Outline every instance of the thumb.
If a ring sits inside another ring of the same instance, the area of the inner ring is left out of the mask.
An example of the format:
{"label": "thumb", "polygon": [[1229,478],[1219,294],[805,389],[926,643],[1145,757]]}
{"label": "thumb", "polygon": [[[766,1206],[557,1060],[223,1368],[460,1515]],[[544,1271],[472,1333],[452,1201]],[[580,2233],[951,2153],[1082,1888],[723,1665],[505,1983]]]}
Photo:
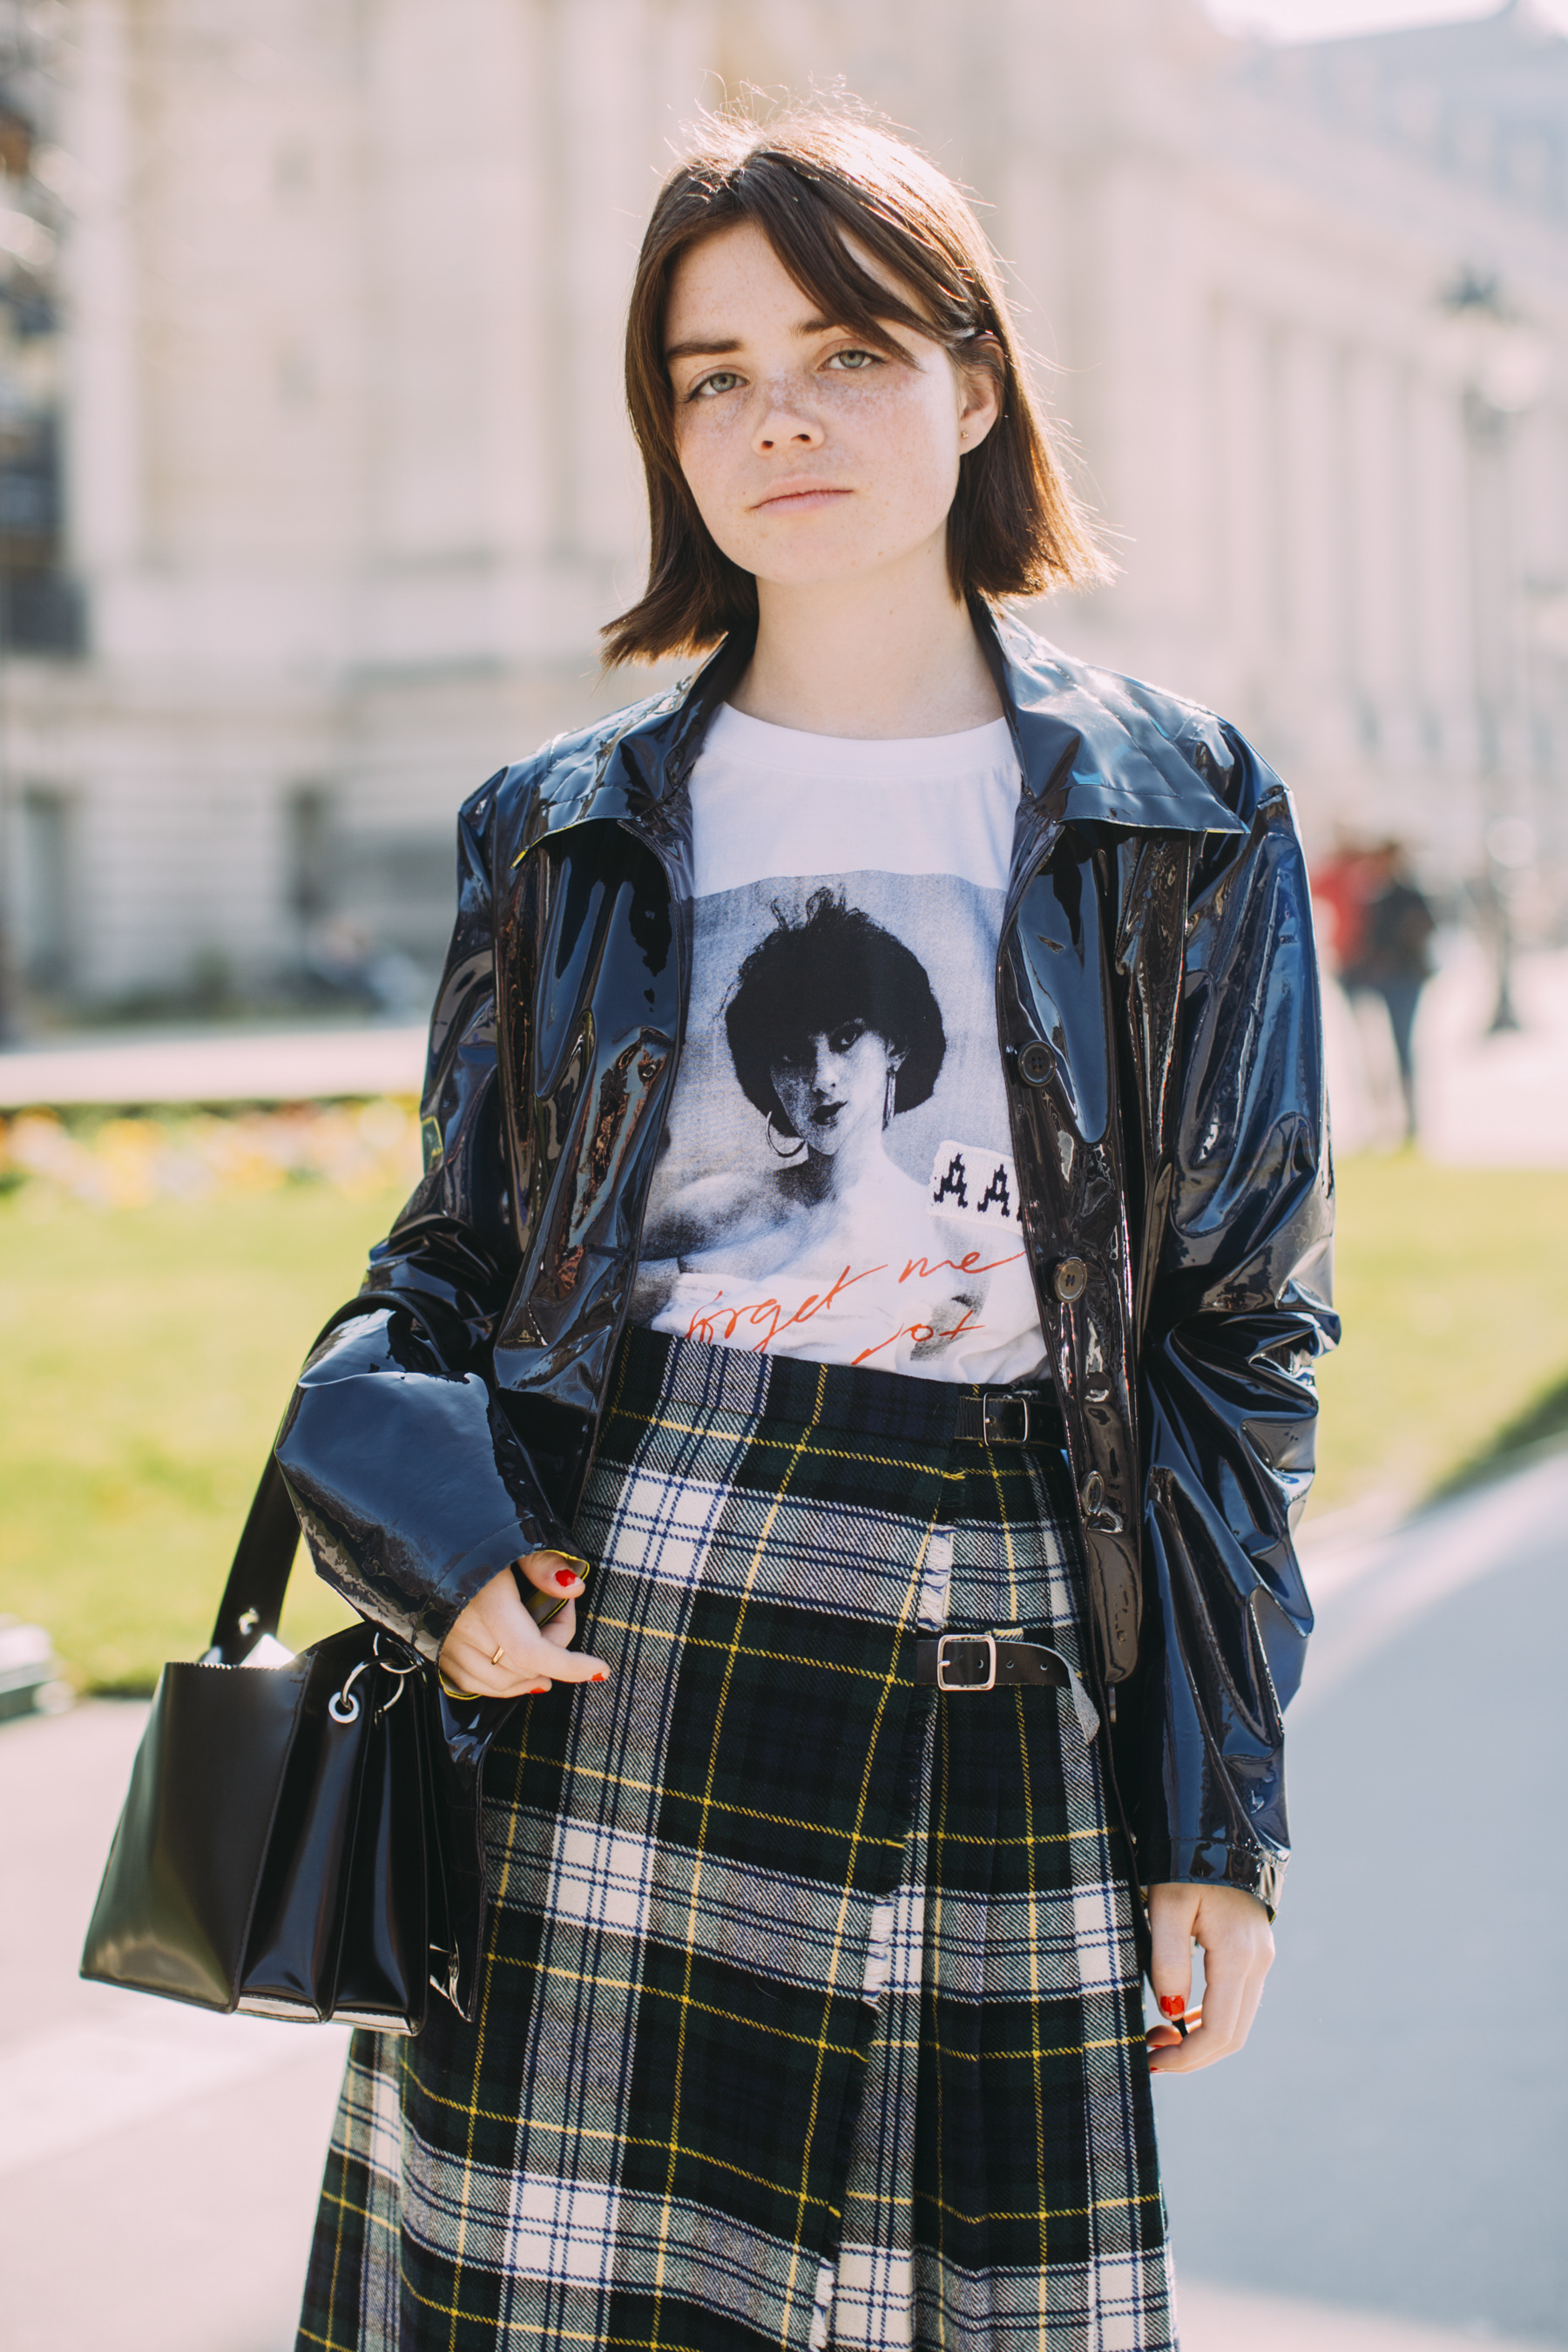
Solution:
{"label": "thumb", "polygon": [[1151,1888],[1149,1908],[1152,1948],[1151,1982],[1162,2017],[1171,2022],[1184,2014],[1190,2003],[1192,1986],[1192,1934],[1201,1891],[1196,1885],[1168,1884]]}

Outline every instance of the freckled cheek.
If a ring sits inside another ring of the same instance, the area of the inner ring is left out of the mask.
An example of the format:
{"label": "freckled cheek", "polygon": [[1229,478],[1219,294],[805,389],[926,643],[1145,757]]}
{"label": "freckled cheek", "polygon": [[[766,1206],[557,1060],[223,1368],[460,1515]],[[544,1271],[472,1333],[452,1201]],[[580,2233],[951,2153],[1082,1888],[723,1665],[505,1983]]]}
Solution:
{"label": "freckled cheek", "polygon": [[700,511],[710,524],[743,505],[743,499],[733,484],[737,463],[747,453],[733,436],[700,425],[677,436],[676,453],[684,476]]}
{"label": "freckled cheek", "polygon": [[856,438],[872,463],[872,471],[889,504],[915,505],[932,496],[950,497],[957,461],[954,438],[921,402],[887,394],[869,394],[859,420],[865,431]]}

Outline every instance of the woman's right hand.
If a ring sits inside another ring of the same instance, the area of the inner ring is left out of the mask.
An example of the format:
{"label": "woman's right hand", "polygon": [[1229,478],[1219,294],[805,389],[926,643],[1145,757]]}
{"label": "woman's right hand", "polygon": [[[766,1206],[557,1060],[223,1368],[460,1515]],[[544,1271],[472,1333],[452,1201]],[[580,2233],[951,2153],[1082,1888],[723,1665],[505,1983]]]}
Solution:
{"label": "woman's right hand", "polygon": [[537,1625],[525,1606],[511,1567],[500,1571],[467,1605],[450,1631],[439,1654],[438,1670],[451,1691],[469,1696],[509,1698],[547,1691],[554,1681],[583,1683],[605,1681],[609,1670],[602,1660],[568,1649],[575,1633],[575,1597],[584,1590],[577,1563],[558,1553],[544,1551],[527,1556],[517,1566],[531,1585],[553,1597],[568,1596],[565,1608],[543,1629]]}

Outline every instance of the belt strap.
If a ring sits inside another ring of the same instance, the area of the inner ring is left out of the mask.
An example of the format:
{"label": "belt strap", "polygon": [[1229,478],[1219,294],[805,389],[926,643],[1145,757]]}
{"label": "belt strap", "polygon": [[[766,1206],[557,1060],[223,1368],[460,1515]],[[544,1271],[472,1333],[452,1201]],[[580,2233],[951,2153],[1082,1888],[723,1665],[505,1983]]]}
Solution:
{"label": "belt strap", "polygon": [[920,1639],[915,1644],[915,1680],[952,1693],[980,1693],[1002,1685],[1042,1685],[1058,1687],[1071,1687],[1073,1677],[1068,1661],[1056,1650],[1019,1640],[986,1634],[947,1633],[938,1639]]}
{"label": "belt strap", "polygon": [[1003,1445],[1059,1447],[1065,1444],[1064,1422],[1054,1393],[1050,1390],[1030,1391],[1000,1388],[956,1399],[955,1439],[992,1447]]}

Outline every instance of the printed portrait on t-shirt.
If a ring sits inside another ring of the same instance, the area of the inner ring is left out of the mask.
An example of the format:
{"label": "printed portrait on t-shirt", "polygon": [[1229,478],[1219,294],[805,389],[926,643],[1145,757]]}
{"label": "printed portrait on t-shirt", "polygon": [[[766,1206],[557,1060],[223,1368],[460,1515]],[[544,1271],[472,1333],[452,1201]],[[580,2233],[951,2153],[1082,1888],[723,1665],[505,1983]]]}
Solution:
{"label": "printed portrait on t-shirt", "polygon": [[868,872],[766,878],[697,898],[693,983],[682,1065],[644,1227],[633,1319],[691,1339],[963,1381],[1015,1380],[1038,1369],[1038,1328],[1022,1246],[991,988],[1001,895],[954,875]]}

